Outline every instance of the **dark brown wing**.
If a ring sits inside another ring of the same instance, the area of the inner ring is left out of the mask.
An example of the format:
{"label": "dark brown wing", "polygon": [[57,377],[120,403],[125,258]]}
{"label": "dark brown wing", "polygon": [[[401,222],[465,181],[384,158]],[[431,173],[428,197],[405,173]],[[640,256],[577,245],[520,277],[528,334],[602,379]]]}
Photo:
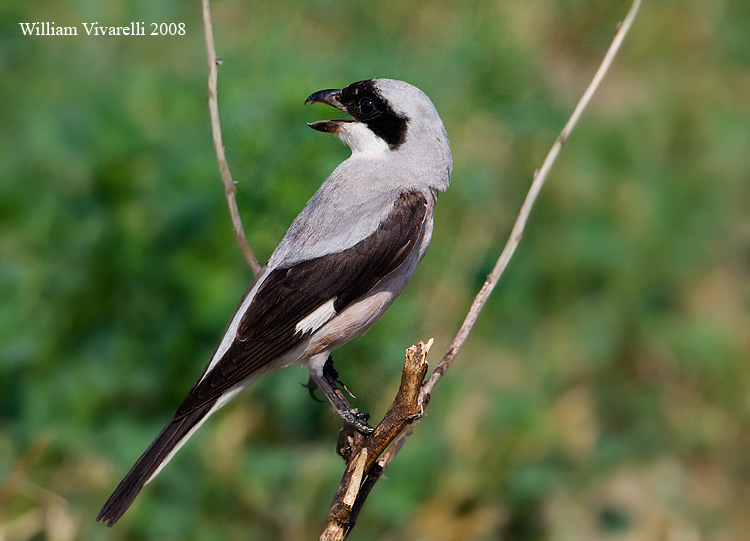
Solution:
{"label": "dark brown wing", "polygon": [[335,299],[333,306],[337,313],[368,292],[381,280],[400,266],[414,247],[423,228],[427,211],[427,200],[420,191],[407,191],[399,196],[391,212],[375,232],[351,248],[287,267],[273,270],[260,287],[241,320],[234,341],[211,371],[195,385],[177,411],[177,420],[221,396],[264,365],[287,352],[312,333],[296,331],[297,324],[326,302]]}

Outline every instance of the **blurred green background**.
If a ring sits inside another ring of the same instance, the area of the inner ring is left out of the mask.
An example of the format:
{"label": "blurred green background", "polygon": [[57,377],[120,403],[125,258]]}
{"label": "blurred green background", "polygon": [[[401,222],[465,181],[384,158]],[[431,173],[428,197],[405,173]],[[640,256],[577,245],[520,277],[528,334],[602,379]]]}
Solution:
{"label": "blurred green background", "polygon": [[[359,540],[723,540],[748,538],[750,486],[750,194],[750,3],[735,0],[647,0],[617,62],[554,169],[514,259],[448,376],[438,386],[426,417],[371,495],[351,538]],[[296,367],[269,375],[206,424],[112,530],[93,521],[102,503],[173,412],[207,362],[251,276],[234,241],[214,157],[206,104],[205,60],[198,2],[9,1],[0,11],[0,540],[295,540],[316,538],[343,467],[334,451],[339,423],[327,406],[308,399],[305,369]],[[380,417],[396,392],[405,347],[434,336],[432,365],[441,357],[504,243],[532,176],[597,67],[628,1],[309,1],[242,2],[229,0],[213,4],[223,133],[250,244],[264,262],[302,206],[348,151],[335,138],[312,131],[304,124],[331,114],[321,106],[302,107],[308,93],[375,76],[404,79],[422,88],[434,101],[449,131],[455,162],[452,188],[438,202],[432,247],[410,287],[371,332],[336,352],[337,367],[362,408]],[[87,37],[82,23],[185,22],[187,35],[179,37]],[[77,25],[78,37],[22,36],[19,21]]]}

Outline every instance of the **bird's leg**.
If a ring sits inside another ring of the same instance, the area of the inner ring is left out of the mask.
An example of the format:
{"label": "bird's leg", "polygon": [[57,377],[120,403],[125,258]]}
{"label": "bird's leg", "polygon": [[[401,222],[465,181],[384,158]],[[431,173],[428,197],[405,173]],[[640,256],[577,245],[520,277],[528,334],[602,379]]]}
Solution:
{"label": "bird's leg", "polygon": [[346,388],[338,378],[338,374],[334,367],[332,358],[330,355],[324,364],[322,370],[319,374],[314,371],[310,371],[310,379],[307,386],[311,393],[316,389],[321,389],[328,399],[333,408],[347,424],[351,425],[364,434],[371,434],[375,429],[366,423],[369,418],[369,414],[365,412],[359,412],[356,408],[352,408],[342,392],[338,387],[339,384]]}

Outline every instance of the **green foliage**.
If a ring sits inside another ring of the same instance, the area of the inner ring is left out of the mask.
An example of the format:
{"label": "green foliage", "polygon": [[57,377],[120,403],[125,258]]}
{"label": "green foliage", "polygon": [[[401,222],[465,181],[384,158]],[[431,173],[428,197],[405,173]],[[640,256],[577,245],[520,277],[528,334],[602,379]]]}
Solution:
{"label": "green foliage", "polygon": [[[453,369],[436,390],[427,415],[370,498],[351,539],[408,540],[740,538],[749,526],[747,516],[750,334],[750,197],[748,189],[750,14],[742,2],[665,2],[647,2],[614,67],[563,153],[531,217],[524,240]],[[93,521],[104,499],[166,421],[206,363],[251,277],[234,242],[214,157],[205,98],[205,62],[198,4],[55,2],[4,2],[1,27],[0,200],[0,537],[10,540],[315,539],[343,467],[334,450],[338,423],[327,406],[308,399],[301,367],[271,374],[206,424],[112,531]],[[455,159],[453,186],[439,200],[432,248],[410,287],[376,327],[335,354],[341,376],[359,397],[356,404],[379,418],[395,394],[404,349],[417,340],[436,337],[431,362],[434,366],[503,246],[529,181],[595,70],[627,2],[347,2],[215,2],[212,10],[220,66],[219,97],[225,143],[250,244],[264,261],[296,214],[347,151],[341,144],[304,126],[327,111],[302,105],[308,93],[375,76],[405,79],[428,92],[446,123]],[[23,21],[54,21],[56,25],[186,22],[187,35],[167,37],[23,37],[17,24]]]}

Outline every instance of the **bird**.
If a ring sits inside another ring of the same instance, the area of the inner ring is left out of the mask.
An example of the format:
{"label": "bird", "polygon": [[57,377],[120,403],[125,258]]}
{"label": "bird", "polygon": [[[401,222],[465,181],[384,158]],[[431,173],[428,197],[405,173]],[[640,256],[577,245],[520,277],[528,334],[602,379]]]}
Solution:
{"label": "bird", "polygon": [[365,434],[374,430],[366,423],[368,415],[351,408],[338,386],[338,377],[332,363],[331,352],[369,329],[395,300],[413,276],[430,243],[433,227],[433,211],[438,193],[449,187],[453,164],[447,133],[435,106],[423,91],[405,82],[381,77],[355,82],[343,88],[322,90],[311,94],[304,102],[326,104],[347,114],[347,118],[317,121],[307,124],[316,131],[334,134],[351,149],[351,156],[337,166],[303,208],[242,299],[208,365],[167,424],[119,484],[96,517],[111,528],[129,508],[143,487],[152,480],[207,418],[266,372],[297,363],[308,366],[310,389],[320,389],[343,420]]}

